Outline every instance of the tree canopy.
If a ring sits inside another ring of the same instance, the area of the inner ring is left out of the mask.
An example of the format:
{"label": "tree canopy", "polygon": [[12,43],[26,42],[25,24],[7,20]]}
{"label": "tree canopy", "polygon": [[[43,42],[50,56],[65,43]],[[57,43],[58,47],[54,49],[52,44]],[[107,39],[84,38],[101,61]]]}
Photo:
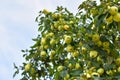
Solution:
{"label": "tree canopy", "polygon": [[38,22],[38,30],[39,34],[38,34],[37,38],[32,39],[35,43],[34,45],[29,48],[31,49],[22,50],[24,53],[23,57],[25,58],[26,62],[24,62],[19,68],[15,65],[14,65],[16,69],[14,76],[20,72],[18,71],[22,71],[21,77],[22,76],[21,80],[42,80],[40,79],[47,80],[100,80],[116,80],[120,79],[120,25],[120,4],[119,0],[100,0],[100,4],[97,4],[95,0],[87,0],[82,3],[78,8],[78,12],[75,14],[71,13],[68,9],[61,6],[57,8],[55,12],[51,12],[45,9],[39,12],[39,14],[36,18],[36,22]]}

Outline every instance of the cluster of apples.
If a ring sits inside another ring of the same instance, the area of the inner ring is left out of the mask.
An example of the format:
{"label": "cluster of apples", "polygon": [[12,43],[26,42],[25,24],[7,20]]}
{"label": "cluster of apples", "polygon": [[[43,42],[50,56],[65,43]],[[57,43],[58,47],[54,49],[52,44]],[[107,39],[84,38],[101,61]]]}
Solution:
{"label": "cluster of apples", "polygon": [[113,7],[108,7],[110,15],[106,20],[108,24],[112,23],[113,21],[118,22],[120,22],[120,13],[118,12],[118,8],[115,6],[111,6]]}

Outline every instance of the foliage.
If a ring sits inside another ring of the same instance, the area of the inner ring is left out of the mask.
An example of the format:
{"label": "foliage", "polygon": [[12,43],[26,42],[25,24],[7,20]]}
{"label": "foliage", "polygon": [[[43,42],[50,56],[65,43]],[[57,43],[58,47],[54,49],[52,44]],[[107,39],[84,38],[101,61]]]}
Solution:
{"label": "foliage", "polygon": [[36,38],[32,40],[36,43],[32,46],[31,46],[30,50],[21,50],[25,53],[23,56],[26,60],[26,62],[18,69],[17,65],[14,67],[18,70],[14,74],[18,74],[19,70],[22,70],[22,79],[20,80],[39,80],[43,79],[45,80],[49,79],[56,80],[75,80],[73,79],[80,80],[105,80],[118,80],[120,77],[119,72],[120,74],[120,8],[120,4],[119,0],[100,0],[100,4],[97,4],[96,1],[87,0],[82,3],[79,7],[79,12],[75,15],[67,10],[67,9],[59,6],[55,12],[49,12],[49,11],[45,9],[42,11],[40,11],[39,15],[36,19],[36,22],[37,20],[39,26],[38,30],[40,34],[39,34],[37,38]]}

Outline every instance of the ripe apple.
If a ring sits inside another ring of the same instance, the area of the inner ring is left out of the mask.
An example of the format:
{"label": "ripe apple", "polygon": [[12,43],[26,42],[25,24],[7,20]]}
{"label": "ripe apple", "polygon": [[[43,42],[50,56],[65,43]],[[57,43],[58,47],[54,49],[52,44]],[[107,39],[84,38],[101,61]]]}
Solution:
{"label": "ripe apple", "polygon": [[41,51],[40,56],[45,57],[46,57],[47,54],[46,51]]}
{"label": "ripe apple", "polygon": [[73,52],[74,49],[73,46],[69,45],[66,47],[66,51],[69,52]]}
{"label": "ripe apple", "polygon": [[70,62],[68,66],[71,70],[73,67],[73,66]]}
{"label": "ripe apple", "polygon": [[96,71],[101,75],[104,73],[104,69],[102,68],[100,68]]}
{"label": "ripe apple", "polygon": [[120,58],[117,58],[115,61],[117,65],[120,65]]}
{"label": "ripe apple", "polygon": [[80,64],[78,62],[77,64],[76,62],[75,69],[79,69],[80,68]]}
{"label": "ripe apple", "polygon": [[116,15],[114,14],[118,13],[118,8],[116,6],[112,6],[113,7],[110,7],[109,13],[112,15]]}
{"label": "ripe apple", "polygon": [[98,53],[97,51],[93,50],[91,52],[90,50],[90,54],[89,52],[91,58],[93,58],[97,57]]}
{"label": "ripe apple", "polygon": [[56,42],[56,40],[55,39],[51,39],[50,41],[50,45],[54,45]]}
{"label": "ripe apple", "polygon": [[120,67],[119,68],[118,66],[117,71],[120,72]]}
{"label": "ripe apple", "polygon": [[71,28],[67,25],[65,25],[63,26],[64,30],[69,30]]}
{"label": "ripe apple", "polygon": [[69,80],[70,76],[71,75],[67,74],[66,75],[64,78],[64,80]]}
{"label": "ripe apple", "polygon": [[79,52],[78,51],[74,51],[72,54],[73,57],[78,57],[79,56]]}
{"label": "ripe apple", "polygon": [[111,17],[106,18],[106,22],[109,24],[113,22],[113,16],[109,16]]}
{"label": "ripe apple", "polygon": [[99,41],[96,43],[98,47],[102,46],[102,42],[100,41]]}
{"label": "ripe apple", "polygon": [[64,41],[66,42],[64,43],[70,44],[72,41],[72,37],[67,35],[65,35]]}
{"label": "ripe apple", "polygon": [[96,34],[92,35],[92,40],[93,42],[97,42],[101,39],[100,38],[99,34]]}
{"label": "ripe apple", "polygon": [[103,48],[108,48],[109,46],[109,42],[103,42]]}
{"label": "ripe apple", "polygon": [[29,63],[25,65],[25,71],[29,71],[31,67],[31,64]]}
{"label": "ripe apple", "polygon": [[64,68],[63,66],[58,66],[57,69],[58,72],[62,71]]}
{"label": "ripe apple", "polygon": [[41,41],[41,45],[45,45],[46,43],[46,38],[42,38]]}
{"label": "ripe apple", "polygon": [[86,48],[82,46],[82,53],[84,53],[88,50]]}
{"label": "ripe apple", "polygon": [[47,9],[43,9],[43,12],[44,14],[48,14],[49,12]]}
{"label": "ripe apple", "polygon": [[117,22],[120,22],[120,13],[118,13],[113,16],[113,20]]}

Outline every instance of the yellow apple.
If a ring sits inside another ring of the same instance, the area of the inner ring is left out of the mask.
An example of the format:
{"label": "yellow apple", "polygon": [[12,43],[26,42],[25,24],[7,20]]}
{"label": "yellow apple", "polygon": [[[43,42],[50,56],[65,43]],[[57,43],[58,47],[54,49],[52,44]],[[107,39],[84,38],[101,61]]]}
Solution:
{"label": "yellow apple", "polygon": [[117,22],[120,22],[120,13],[117,13],[117,14],[113,16],[113,20]]}
{"label": "yellow apple", "polygon": [[71,70],[73,67],[72,62],[71,64],[70,62],[68,66]]}
{"label": "yellow apple", "polygon": [[113,16],[109,16],[111,17],[106,18],[106,22],[109,24],[113,22]]}
{"label": "yellow apple", "polygon": [[99,41],[96,43],[98,47],[102,46],[102,42],[100,41]]}
{"label": "yellow apple", "polygon": [[64,39],[65,43],[70,44],[72,41],[72,37],[67,35],[66,35]]}
{"label": "yellow apple", "polygon": [[105,72],[109,75],[113,75],[114,74],[112,70],[109,70]]}
{"label": "yellow apple", "polygon": [[70,76],[71,75],[67,74],[66,75],[64,78],[64,80],[69,80]]}
{"label": "yellow apple", "polygon": [[67,25],[65,25],[63,26],[64,30],[69,30],[71,28]]}
{"label": "yellow apple", "polygon": [[55,56],[53,55],[55,55],[55,51],[53,49],[51,52],[51,55]]}
{"label": "yellow apple", "polygon": [[29,71],[31,67],[31,64],[29,63],[25,65],[25,71]]}
{"label": "yellow apple", "polygon": [[120,58],[117,58],[115,61],[117,65],[120,65]]}
{"label": "yellow apple", "polygon": [[117,71],[120,72],[120,67],[119,68],[118,66]]}
{"label": "yellow apple", "polygon": [[101,75],[104,73],[104,69],[102,68],[100,68],[96,71]]}
{"label": "yellow apple", "polygon": [[99,34],[96,34],[92,35],[92,40],[93,42],[97,42],[101,39],[100,38]]}
{"label": "yellow apple", "polygon": [[66,47],[66,51],[69,52],[73,52],[74,49],[73,46],[69,45]]}
{"label": "yellow apple", "polygon": [[97,57],[98,53],[97,51],[93,50],[91,52],[90,50],[90,54],[89,52],[91,58],[93,58]]}
{"label": "yellow apple", "polygon": [[45,46],[44,44],[44,49],[48,49],[49,47],[50,46],[46,44]]}
{"label": "yellow apple", "polygon": [[41,41],[41,45],[45,45],[46,43],[46,38],[42,38]]}
{"label": "yellow apple", "polygon": [[88,50],[86,48],[82,46],[82,53],[84,53]]}
{"label": "yellow apple", "polygon": [[109,42],[105,41],[107,42],[103,42],[103,48],[108,48],[109,46]]}
{"label": "yellow apple", "polygon": [[44,14],[48,14],[49,12],[47,9],[43,9],[43,12]]}
{"label": "yellow apple", "polygon": [[41,51],[40,56],[45,57],[46,57],[47,54],[46,51]]}
{"label": "yellow apple", "polygon": [[62,71],[64,68],[63,66],[58,66],[57,69],[58,72]]}
{"label": "yellow apple", "polygon": [[56,44],[56,40],[55,39],[51,39],[50,41],[50,45],[52,45]]}
{"label": "yellow apple", "polygon": [[79,63],[76,63],[75,65],[75,69],[79,69],[81,67]]}
{"label": "yellow apple", "polygon": [[114,15],[118,13],[118,8],[115,6],[111,6],[113,7],[110,7],[109,13],[112,15]]}
{"label": "yellow apple", "polygon": [[78,51],[74,51],[72,54],[73,57],[78,57],[79,56],[79,52]]}

